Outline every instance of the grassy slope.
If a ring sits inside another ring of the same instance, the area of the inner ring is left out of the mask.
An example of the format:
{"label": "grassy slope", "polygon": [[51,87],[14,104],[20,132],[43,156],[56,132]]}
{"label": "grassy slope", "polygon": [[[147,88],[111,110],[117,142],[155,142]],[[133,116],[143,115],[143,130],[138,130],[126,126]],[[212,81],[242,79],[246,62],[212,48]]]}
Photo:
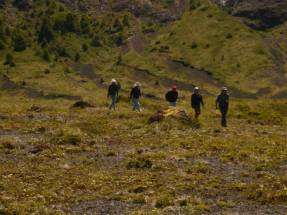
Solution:
{"label": "grassy slope", "polygon": [[[168,45],[172,57],[178,59],[182,59],[186,62],[198,68],[203,68],[213,73],[214,76],[241,88],[248,86],[255,92],[256,87],[266,84],[266,80],[256,80],[256,77],[266,70],[271,70],[273,65],[268,51],[265,47],[260,34],[251,30],[235,18],[233,18],[226,13],[207,1],[202,1],[201,6],[189,14],[185,14],[182,20],[163,28],[162,33],[159,38],[163,45]],[[196,44],[197,47],[192,48],[192,44]]]}

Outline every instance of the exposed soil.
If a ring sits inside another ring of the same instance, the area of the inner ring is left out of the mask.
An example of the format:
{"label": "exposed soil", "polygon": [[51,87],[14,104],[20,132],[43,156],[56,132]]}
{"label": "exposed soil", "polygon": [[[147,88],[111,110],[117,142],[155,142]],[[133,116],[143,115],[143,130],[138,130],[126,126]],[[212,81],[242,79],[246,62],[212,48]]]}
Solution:
{"label": "exposed soil", "polygon": [[35,98],[54,99],[58,99],[77,100],[81,100],[81,97],[79,96],[69,95],[65,94],[51,93],[44,93],[43,91],[30,87],[26,86],[22,86],[16,83],[9,79],[9,77],[5,75],[0,75],[0,89],[2,90],[14,92],[24,92],[25,95],[30,98]]}
{"label": "exposed soil", "polygon": [[95,201],[83,202],[77,205],[71,207],[71,209],[67,211],[70,214],[78,215],[82,214],[93,215],[117,215],[122,214],[120,215],[125,215],[137,210],[147,208],[147,206],[145,205],[138,204],[127,202],[112,200],[99,200]]}
{"label": "exposed soil", "polygon": [[99,87],[103,87],[103,85],[101,81],[101,76],[98,74],[96,72],[92,64],[85,64],[77,62],[70,62],[68,65],[74,70],[80,74],[82,76],[94,81],[97,85]]}

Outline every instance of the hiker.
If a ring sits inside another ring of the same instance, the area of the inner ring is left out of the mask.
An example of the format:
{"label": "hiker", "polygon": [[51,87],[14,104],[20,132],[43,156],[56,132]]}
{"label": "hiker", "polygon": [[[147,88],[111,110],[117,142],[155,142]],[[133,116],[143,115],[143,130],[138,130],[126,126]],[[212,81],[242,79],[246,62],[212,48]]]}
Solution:
{"label": "hiker", "polygon": [[226,119],[228,111],[229,105],[229,98],[228,91],[226,87],[223,87],[220,95],[218,95],[216,102],[216,109],[218,109],[218,106],[221,113],[222,117],[221,118],[221,124],[223,127],[227,127],[227,121]]}
{"label": "hiker", "polygon": [[165,97],[167,98],[165,99],[169,102],[169,106],[176,107],[178,98],[178,94],[176,85],[173,85],[171,90],[167,92]]}
{"label": "hiker", "polygon": [[112,79],[111,83],[108,89],[108,93],[107,98],[111,98],[111,103],[109,107],[110,111],[111,109],[115,110],[116,109],[116,105],[118,97],[119,87],[118,89],[117,81],[114,79]]}
{"label": "hiker", "polygon": [[138,82],[137,81],[134,85],[134,86],[131,91],[130,96],[131,101],[132,99],[133,107],[133,111],[139,111],[139,112],[141,111],[140,104],[140,98],[142,95],[140,87],[140,83]]}
{"label": "hiker", "polygon": [[196,87],[195,86],[194,91],[191,97],[191,105],[194,110],[195,114],[195,118],[198,119],[198,118],[201,113],[201,106],[205,107],[204,106],[204,104],[202,95],[200,95],[199,91],[199,87]]}

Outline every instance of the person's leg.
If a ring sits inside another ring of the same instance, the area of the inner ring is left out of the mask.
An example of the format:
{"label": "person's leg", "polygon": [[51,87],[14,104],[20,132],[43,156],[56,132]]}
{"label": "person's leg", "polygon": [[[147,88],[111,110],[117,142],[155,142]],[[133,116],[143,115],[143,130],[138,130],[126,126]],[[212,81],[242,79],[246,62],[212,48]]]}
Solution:
{"label": "person's leg", "polygon": [[116,103],[117,99],[116,95],[114,95],[111,97],[112,101],[110,108],[111,109],[115,110],[116,108]]}
{"label": "person's leg", "polygon": [[176,107],[176,102],[171,102],[168,104],[172,107]]}
{"label": "person's leg", "polygon": [[195,118],[198,119],[201,113],[201,111],[200,107],[195,107]]}
{"label": "person's leg", "polygon": [[134,98],[132,98],[133,110],[134,112],[136,109],[136,99]]}
{"label": "person's leg", "polygon": [[221,120],[221,124],[223,127],[227,127],[227,119],[226,121],[227,110],[223,109],[221,111],[222,116]]}
{"label": "person's leg", "polygon": [[140,111],[140,106],[139,99],[134,99],[134,110]]}

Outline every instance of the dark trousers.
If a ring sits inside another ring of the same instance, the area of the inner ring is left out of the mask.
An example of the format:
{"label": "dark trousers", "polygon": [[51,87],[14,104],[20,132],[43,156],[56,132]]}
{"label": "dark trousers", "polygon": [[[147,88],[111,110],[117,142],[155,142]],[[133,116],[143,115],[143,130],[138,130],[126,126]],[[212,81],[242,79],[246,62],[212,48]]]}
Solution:
{"label": "dark trousers", "polygon": [[227,119],[227,115],[228,109],[226,108],[220,108],[221,116],[221,125],[224,127],[228,126],[227,125],[227,120],[226,117]]}
{"label": "dark trousers", "polygon": [[200,105],[196,106],[193,106],[193,107],[195,114],[195,118],[198,119],[198,117],[199,117],[201,113],[201,109]]}

